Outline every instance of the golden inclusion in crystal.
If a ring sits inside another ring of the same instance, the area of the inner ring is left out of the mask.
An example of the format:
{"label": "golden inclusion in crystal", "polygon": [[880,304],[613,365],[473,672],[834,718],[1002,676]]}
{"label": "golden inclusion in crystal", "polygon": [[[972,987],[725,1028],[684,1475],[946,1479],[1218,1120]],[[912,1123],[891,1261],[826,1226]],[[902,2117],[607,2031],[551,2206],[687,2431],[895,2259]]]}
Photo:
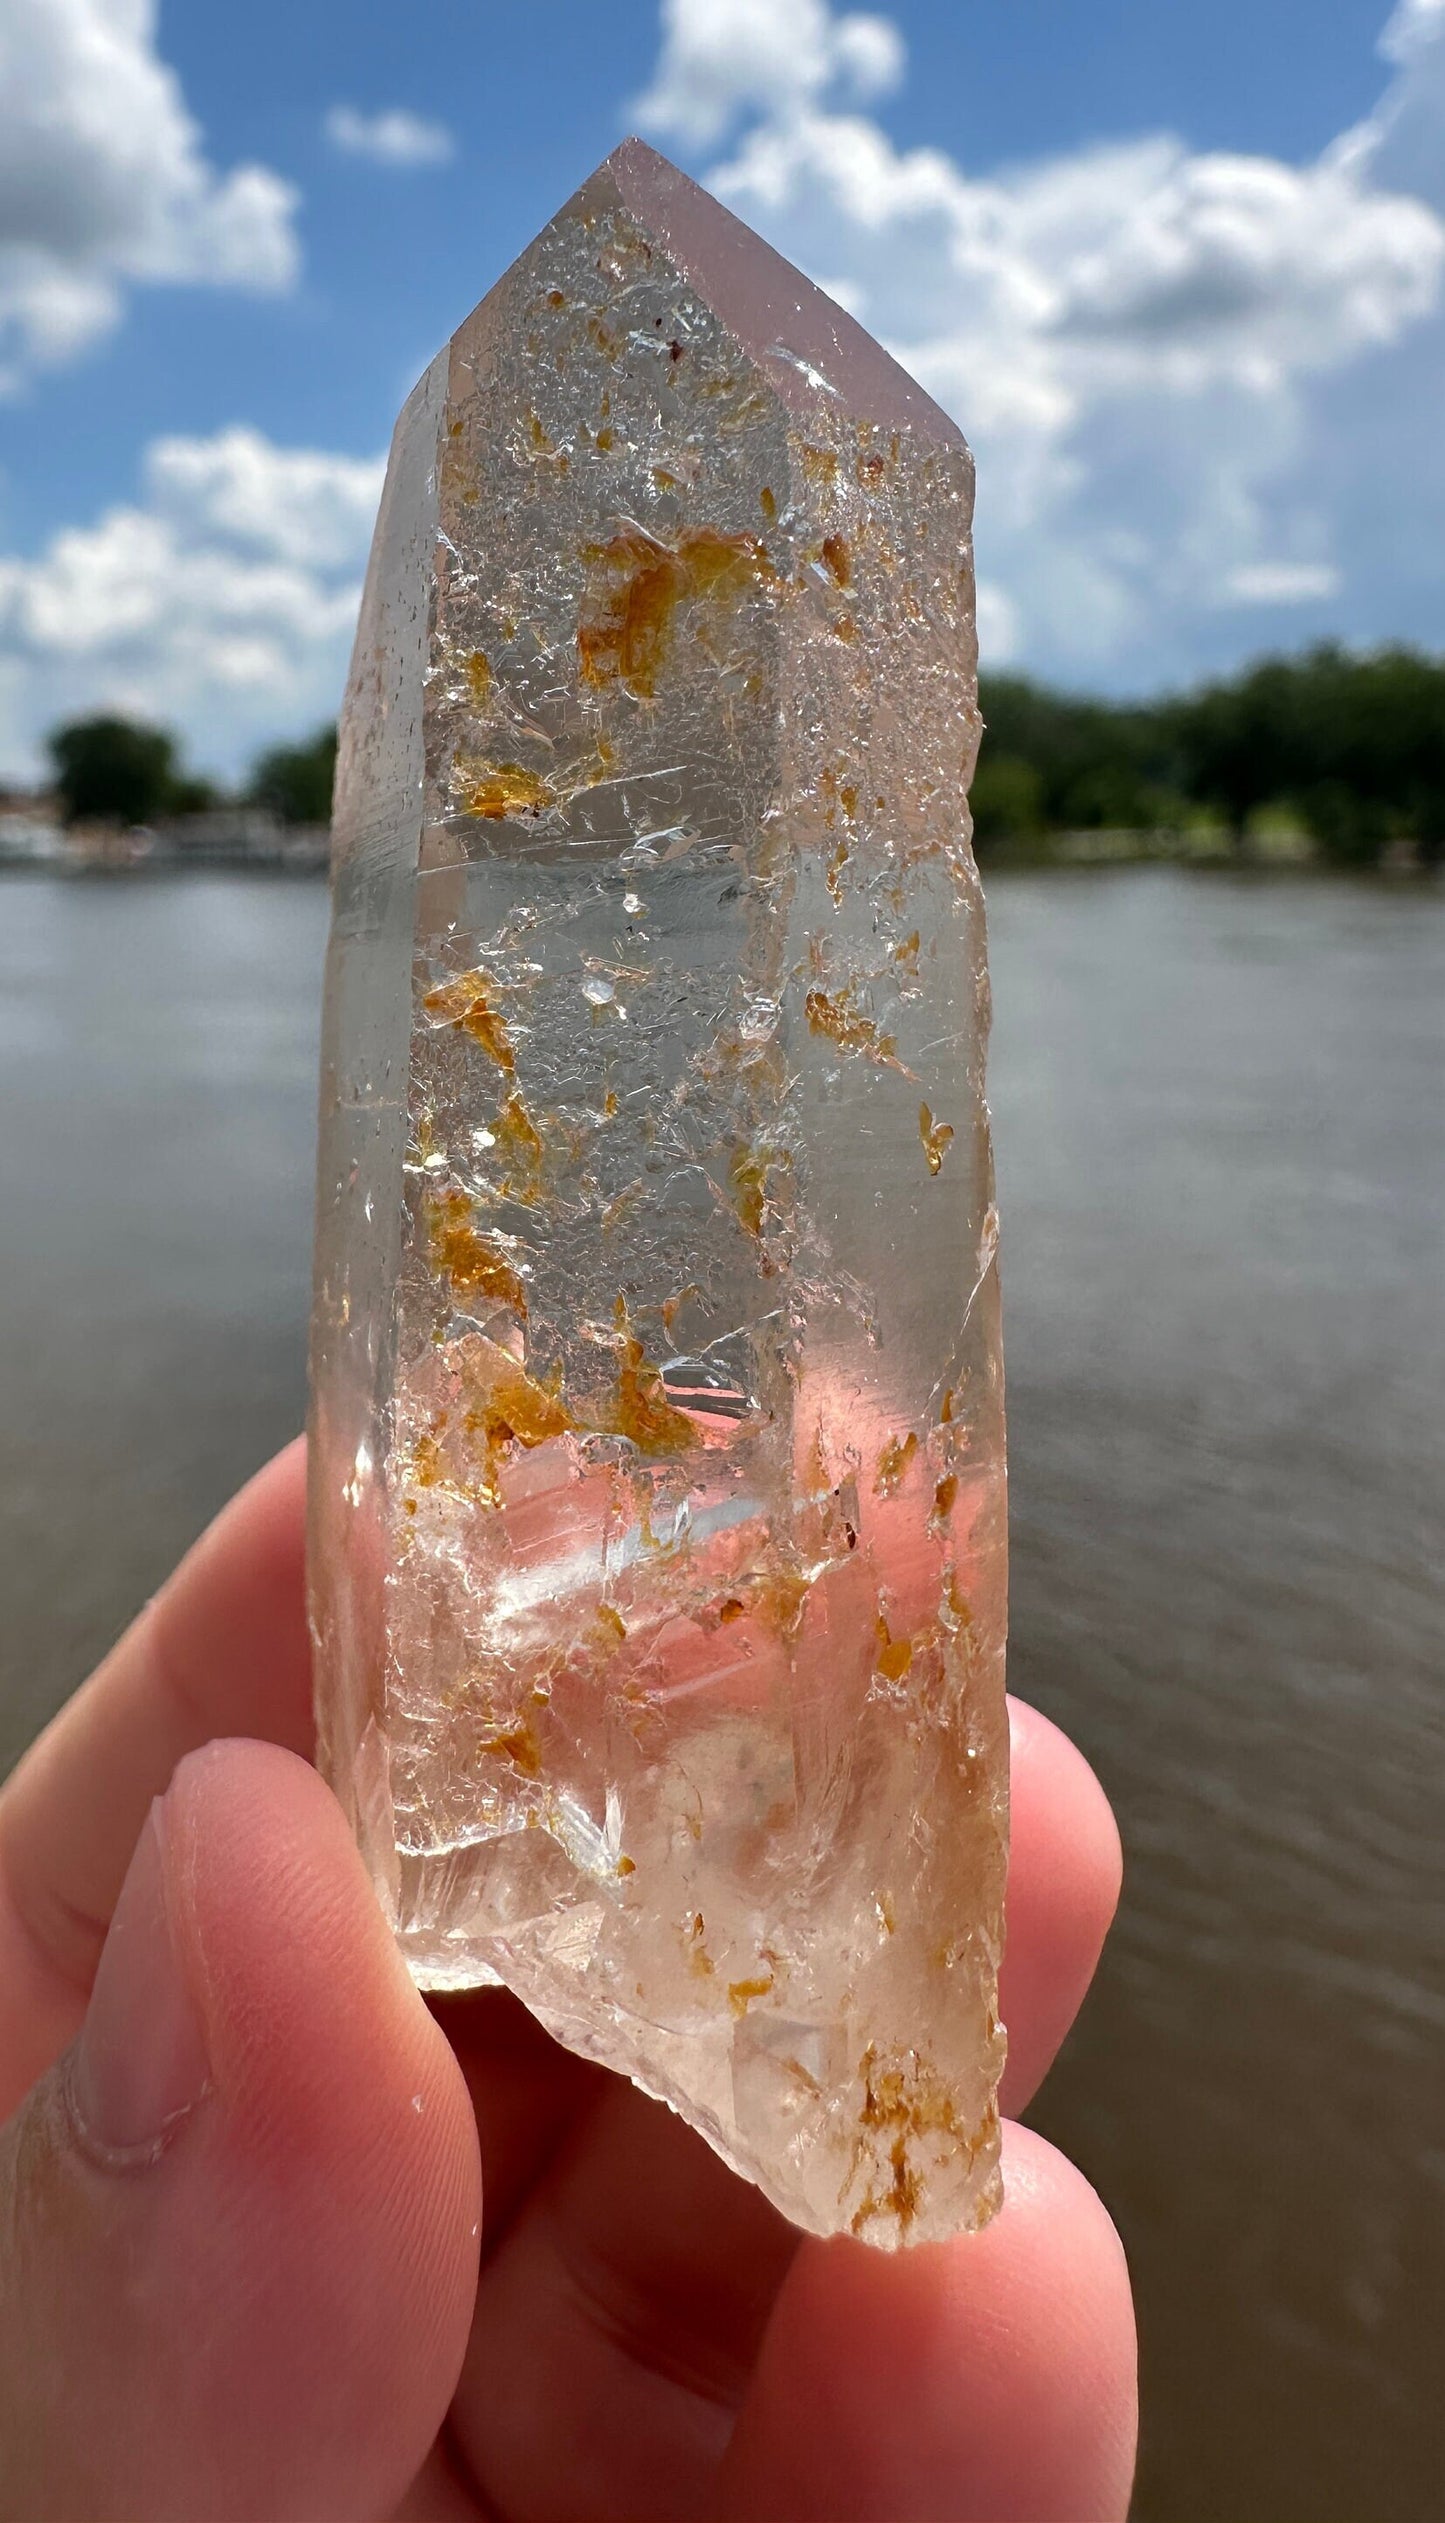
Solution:
{"label": "golden inclusion in crystal", "polygon": [[321,1752],[418,1982],[435,1990],[505,1982],[559,2039],[667,2100],[802,2227],[892,2246],[976,2225],[997,2205],[998,1956],[1006,1842],[1004,1458],[991,1161],[982,1077],[989,1006],[982,907],[963,806],[977,738],[969,454],[953,425],[854,322],[663,160],[629,142],[568,203],[440,353],[398,422],[357,638],[338,771],[313,1347],[312,1580]]}

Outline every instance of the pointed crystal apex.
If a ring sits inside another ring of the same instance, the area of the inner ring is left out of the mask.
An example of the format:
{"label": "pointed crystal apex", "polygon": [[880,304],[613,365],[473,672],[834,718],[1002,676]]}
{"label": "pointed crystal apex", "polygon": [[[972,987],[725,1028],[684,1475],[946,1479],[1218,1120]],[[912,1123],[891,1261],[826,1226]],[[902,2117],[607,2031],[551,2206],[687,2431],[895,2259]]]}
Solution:
{"label": "pointed crystal apex", "polygon": [[558,217],[592,209],[606,187],[714,311],[748,357],[765,370],[783,399],[805,410],[809,393],[828,393],[849,415],[890,427],[906,428],[941,445],[964,446],[960,429],[856,319],[676,165],[639,138],[630,137],[612,152]]}
{"label": "pointed crystal apex", "polygon": [[668,2101],[800,2225],[892,2246],[980,2223],[998,2202],[996,1981],[1007,1820],[1003,1435],[991,1159],[983,1086],[988,1000],[983,913],[964,803],[977,733],[969,454],[952,424],[855,322],[654,151],[627,142],[536,237],[436,359],[398,424],[358,632],[339,758],[313,1345],[312,1574],[320,1749],[417,1980],[434,1988],[505,1982],[559,2039]]}

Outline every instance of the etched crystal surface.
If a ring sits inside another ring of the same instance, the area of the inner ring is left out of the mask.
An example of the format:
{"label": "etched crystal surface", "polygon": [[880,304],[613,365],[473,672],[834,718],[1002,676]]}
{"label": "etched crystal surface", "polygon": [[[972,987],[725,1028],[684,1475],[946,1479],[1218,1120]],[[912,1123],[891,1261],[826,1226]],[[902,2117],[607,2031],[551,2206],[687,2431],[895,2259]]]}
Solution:
{"label": "etched crystal surface", "polygon": [[338,779],[313,1345],[312,1588],[322,1753],[418,1982],[435,1990],[504,1981],[561,2040],[671,2102],[800,2226],[893,2245],[979,2223],[997,2202],[995,1981],[1006,1836],[1004,1468],[992,1170],[982,1079],[989,1004],[982,913],[964,803],[977,738],[969,454],[955,427],[852,320],[651,150],[630,142],[596,173],[483,301],[421,381],[398,422],[347,695]]}

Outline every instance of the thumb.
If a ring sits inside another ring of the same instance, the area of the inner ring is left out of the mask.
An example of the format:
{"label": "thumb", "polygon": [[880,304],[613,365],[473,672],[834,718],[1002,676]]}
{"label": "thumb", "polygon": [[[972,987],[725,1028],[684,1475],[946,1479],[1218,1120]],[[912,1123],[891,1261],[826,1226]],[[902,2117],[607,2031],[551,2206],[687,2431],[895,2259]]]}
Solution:
{"label": "thumb", "polygon": [[79,2040],[0,2134],[0,2519],[15,2523],[377,2523],[396,2505],[441,2425],[462,2357],[474,2294],[480,2201],[474,2121],[453,2055],[406,1976],[334,1801],[294,1754],[250,1742],[213,1745],[185,1760],[149,1817],[123,1884]]}

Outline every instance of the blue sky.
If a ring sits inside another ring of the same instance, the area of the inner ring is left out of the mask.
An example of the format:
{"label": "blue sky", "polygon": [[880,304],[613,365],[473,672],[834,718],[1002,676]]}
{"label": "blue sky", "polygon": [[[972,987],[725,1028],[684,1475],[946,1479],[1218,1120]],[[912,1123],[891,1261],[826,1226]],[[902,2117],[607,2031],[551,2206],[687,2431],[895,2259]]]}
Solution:
{"label": "blue sky", "polygon": [[245,13],[179,0],[156,16],[145,0],[0,0],[0,772],[24,774],[55,717],[104,702],[176,725],[197,761],[223,771],[335,707],[387,431],[413,376],[512,255],[625,130],[637,124],[851,304],[963,421],[979,456],[981,620],[986,654],[1088,689],[1147,690],[1318,636],[1445,640],[1445,0],[1168,0],[899,1],[885,12],[813,0],[434,1],[426,11],[324,0],[253,0]]}

